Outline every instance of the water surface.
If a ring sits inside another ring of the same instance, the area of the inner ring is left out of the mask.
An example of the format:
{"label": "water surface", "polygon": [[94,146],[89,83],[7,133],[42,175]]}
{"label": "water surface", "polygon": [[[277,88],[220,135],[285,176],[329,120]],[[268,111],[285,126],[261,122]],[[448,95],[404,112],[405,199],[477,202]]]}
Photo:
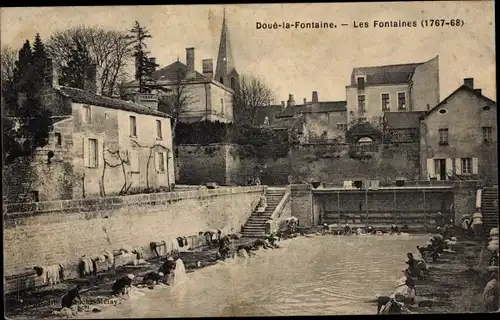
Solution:
{"label": "water surface", "polygon": [[376,313],[376,307],[368,300],[373,300],[376,294],[389,294],[394,291],[396,281],[403,276],[402,271],[405,267],[406,252],[416,252],[416,246],[425,242],[428,236],[328,236],[302,237],[282,242],[282,248],[274,250],[261,251],[248,259],[241,258],[195,271],[187,275],[187,280],[180,285],[147,291],[145,295],[114,307],[110,307],[99,313],[85,316],[93,316],[97,318],[162,317],[246,316],[279,315],[329,315],[372,314]]}

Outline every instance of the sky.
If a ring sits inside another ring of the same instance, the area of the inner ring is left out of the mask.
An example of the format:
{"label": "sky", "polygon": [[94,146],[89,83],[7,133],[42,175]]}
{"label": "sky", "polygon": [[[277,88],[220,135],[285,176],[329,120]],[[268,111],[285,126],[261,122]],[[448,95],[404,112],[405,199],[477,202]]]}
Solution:
{"label": "sky", "polygon": [[[312,91],[318,91],[319,101],[345,100],[345,86],[349,84],[352,69],[356,67],[422,62],[439,55],[440,79],[440,95],[442,100],[462,84],[464,78],[474,77],[475,87],[483,89],[483,94],[496,101],[494,1],[438,1],[424,2],[277,4],[191,5],[71,7],[1,8],[1,44],[20,48],[26,39],[32,40],[38,31],[43,39],[48,39],[53,31],[83,24],[118,30],[128,30],[136,20],[149,29],[152,36],[148,43],[149,49],[162,68],[178,59],[185,63],[186,57],[185,48],[195,47],[196,69],[201,72],[201,60],[212,58],[216,64],[224,6],[225,8],[235,65],[239,73],[256,76],[262,79],[275,93],[276,102],[287,100],[289,94],[293,94],[296,101],[311,100]],[[321,22],[332,22],[339,27],[332,29],[256,29],[256,22],[282,23],[282,21]],[[466,23],[461,27],[420,27],[421,19],[461,19]],[[420,25],[415,28],[381,28],[372,26],[374,21],[416,20]],[[353,28],[361,22],[369,22],[369,28]],[[349,26],[341,27],[342,22]]]}

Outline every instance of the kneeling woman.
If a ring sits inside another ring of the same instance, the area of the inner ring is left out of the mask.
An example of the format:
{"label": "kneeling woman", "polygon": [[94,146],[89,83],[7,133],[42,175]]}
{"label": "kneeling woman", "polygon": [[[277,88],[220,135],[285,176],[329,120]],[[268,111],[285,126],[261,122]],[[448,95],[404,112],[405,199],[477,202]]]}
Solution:
{"label": "kneeling woman", "polygon": [[119,295],[127,294],[132,285],[132,280],[136,277],[132,274],[128,274],[128,275],[116,280],[112,286],[112,290],[113,294],[118,296]]}

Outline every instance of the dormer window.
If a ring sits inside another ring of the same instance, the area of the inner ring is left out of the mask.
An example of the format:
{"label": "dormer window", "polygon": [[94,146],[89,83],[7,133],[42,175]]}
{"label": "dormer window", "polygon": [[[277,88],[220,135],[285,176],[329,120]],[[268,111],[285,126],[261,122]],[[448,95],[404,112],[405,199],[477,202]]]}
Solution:
{"label": "dormer window", "polygon": [[357,77],[357,86],[358,90],[364,90],[365,88],[365,78],[363,77]]}

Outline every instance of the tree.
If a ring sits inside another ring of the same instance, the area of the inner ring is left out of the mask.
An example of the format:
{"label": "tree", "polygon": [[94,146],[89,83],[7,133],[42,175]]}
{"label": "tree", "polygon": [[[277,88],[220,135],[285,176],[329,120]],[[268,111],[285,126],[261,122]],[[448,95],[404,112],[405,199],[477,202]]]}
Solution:
{"label": "tree", "polygon": [[233,97],[233,107],[235,119],[235,122],[243,124],[254,124],[256,119],[256,114],[258,106],[263,106],[270,105],[274,100],[274,92],[261,80],[253,76],[243,76],[241,79],[239,84],[236,88]]}
{"label": "tree", "polygon": [[[171,117],[172,138],[175,142],[175,131],[180,114],[188,105],[195,103],[199,101],[196,95],[190,89],[186,79],[187,73],[187,69],[179,67],[176,71],[176,76],[171,85],[168,85],[167,94],[160,96],[159,106],[159,110],[166,113]],[[149,85],[150,88],[155,86]]]}
{"label": "tree", "polygon": [[40,37],[37,33],[33,50],[28,39],[19,52],[18,59],[13,74],[13,80],[7,83],[5,92],[2,118],[3,122],[3,144],[4,150],[2,160],[4,164],[10,164],[17,158],[27,156],[31,156],[37,148],[45,146],[48,142],[49,134],[52,128],[52,123],[51,112],[45,108],[42,102],[43,76],[47,57]]}
{"label": "tree", "polygon": [[134,47],[134,51],[133,55],[135,58],[135,77],[139,82],[139,92],[147,92],[147,90],[144,86],[144,81],[148,78],[150,78],[152,73],[158,65],[149,57],[150,52],[147,49],[146,39],[152,38],[148,30],[144,27],[140,25],[138,21],[135,21],[133,28],[129,31],[132,35],[130,37],[133,41]]}
{"label": "tree", "polygon": [[67,63],[61,70],[61,76],[59,81],[61,85],[76,88],[84,89],[84,70],[85,66],[89,65],[93,62],[87,49],[78,38],[75,41],[75,46],[72,50],[70,59]]}
{"label": "tree", "polygon": [[[93,63],[96,64],[99,70],[99,88],[102,94],[106,96],[112,96],[118,94],[120,78],[122,77],[128,64],[131,60],[133,47],[130,37],[126,31],[109,30],[105,30],[99,27],[78,26],[69,29],[57,31],[52,35],[46,45],[46,48],[49,55],[61,70],[68,65],[70,61],[74,60],[74,52],[77,46],[83,47],[89,55]],[[82,72],[77,76],[83,78],[83,66],[76,71]]]}
{"label": "tree", "polygon": [[3,94],[7,83],[13,80],[15,66],[16,68],[17,53],[15,49],[9,46],[2,45],[1,50],[1,84],[2,96]]}

